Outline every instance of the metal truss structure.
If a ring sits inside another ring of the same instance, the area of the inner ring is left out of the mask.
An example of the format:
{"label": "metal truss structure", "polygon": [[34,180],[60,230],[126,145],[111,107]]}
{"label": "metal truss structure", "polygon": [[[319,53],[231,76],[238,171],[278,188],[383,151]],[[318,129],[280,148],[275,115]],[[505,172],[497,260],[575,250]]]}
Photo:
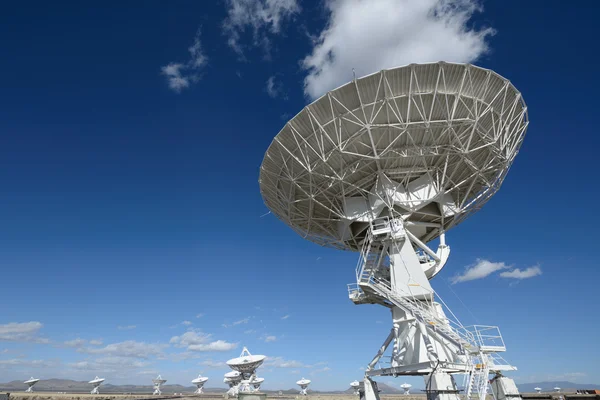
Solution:
{"label": "metal truss structure", "polygon": [[[371,303],[388,307],[392,314],[392,330],[368,368],[360,391],[369,400],[378,399],[377,385],[370,378],[378,376],[420,375],[424,377],[429,399],[456,400],[459,392],[454,374],[464,374],[466,395],[484,400],[489,386],[489,373],[495,373],[492,389],[498,400],[519,396],[513,381],[501,375],[502,371],[514,370],[497,355],[506,349],[497,327],[464,327],[435,293],[429,282],[446,264],[451,250],[445,239],[447,231],[481,208],[500,187],[522,144],[528,125],[527,109],[521,95],[509,81],[492,71],[471,65],[440,62],[429,64],[414,64],[384,71],[358,79],[330,92],[306,107],[285,125],[267,149],[260,171],[260,190],[267,207],[304,238],[325,246],[360,252],[355,284],[350,287],[350,297],[356,304]],[[381,366],[388,347],[392,352],[388,365]],[[436,252],[427,245],[437,237],[440,241]]]}
{"label": "metal truss structure", "polygon": [[[266,153],[260,172],[260,188],[265,203],[272,212],[304,237],[319,244],[342,249],[360,250],[366,232],[367,222],[391,207],[400,212],[407,221],[418,221],[433,224],[418,232],[420,240],[427,242],[481,208],[499,188],[520,147],[528,124],[527,111],[521,95],[509,81],[492,71],[470,65],[442,63],[412,65],[384,71],[356,80],[330,92],[306,107],[285,125],[274,139]],[[385,195],[386,190],[395,192],[394,198]],[[429,205],[437,201],[440,209]]]}

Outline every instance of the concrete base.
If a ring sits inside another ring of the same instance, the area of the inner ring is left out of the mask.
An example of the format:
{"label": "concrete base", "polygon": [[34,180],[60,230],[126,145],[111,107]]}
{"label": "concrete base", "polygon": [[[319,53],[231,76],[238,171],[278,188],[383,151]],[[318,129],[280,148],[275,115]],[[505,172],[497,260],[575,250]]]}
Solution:
{"label": "concrete base", "polygon": [[521,399],[521,396],[515,383],[513,379],[504,376],[498,375],[491,380],[491,385],[493,394],[496,400],[514,400]]}
{"label": "concrete base", "polygon": [[239,392],[238,396],[238,400],[266,400],[267,396],[265,393],[255,392]]}

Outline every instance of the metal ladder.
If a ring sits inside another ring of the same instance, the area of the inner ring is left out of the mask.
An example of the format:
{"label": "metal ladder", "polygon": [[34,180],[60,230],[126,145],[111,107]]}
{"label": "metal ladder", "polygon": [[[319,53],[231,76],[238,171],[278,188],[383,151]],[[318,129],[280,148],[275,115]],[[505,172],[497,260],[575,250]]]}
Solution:
{"label": "metal ladder", "polygon": [[469,375],[469,381],[465,393],[466,394],[465,398],[470,399],[473,393],[474,388],[480,400],[485,400],[487,395],[489,382],[489,372],[490,372],[488,363],[484,363],[483,365],[480,364],[475,366]]}
{"label": "metal ladder", "polygon": [[452,342],[467,354],[477,350],[473,340],[467,336],[468,332],[462,335],[452,328],[444,321],[434,315],[430,309],[422,306],[418,300],[410,300],[405,297],[397,295],[392,291],[388,284],[370,274],[365,270],[360,278],[359,285],[364,285],[368,286],[398,307],[412,314],[420,322],[424,323],[427,328],[441,335]]}

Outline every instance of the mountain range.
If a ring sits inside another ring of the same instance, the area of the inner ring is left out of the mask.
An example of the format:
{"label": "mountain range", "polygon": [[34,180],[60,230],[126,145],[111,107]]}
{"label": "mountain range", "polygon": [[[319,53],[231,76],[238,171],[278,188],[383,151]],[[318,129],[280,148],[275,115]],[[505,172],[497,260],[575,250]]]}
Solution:
{"label": "mountain range", "polygon": [[[46,380],[41,380],[35,385],[35,390],[42,392],[46,391],[53,392],[89,392],[92,386],[86,381],[79,381],[60,379],[48,379]],[[522,393],[529,393],[534,392],[536,387],[540,387],[545,392],[553,391],[553,387],[560,387],[563,392],[574,391],[578,389],[593,389],[600,388],[599,384],[581,384],[565,381],[547,381],[549,382],[526,383],[516,385]],[[101,392],[106,393],[151,393],[153,389],[151,385],[113,385],[108,383],[101,386]],[[196,388],[194,386],[172,385],[162,385],[161,390],[166,393],[187,393],[194,392]],[[0,383],[0,391],[12,392],[24,391],[26,387],[22,381],[12,381],[5,383]],[[382,393],[391,394],[400,394],[402,390],[397,389],[384,383],[378,382],[378,386]],[[284,390],[262,390],[266,393],[277,393],[280,391],[285,394],[298,394],[298,389],[293,388]],[[353,392],[350,388],[346,390],[334,391],[308,391],[314,393],[336,393],[340,394],[345,393],[349,394]],[[227,390],[224,388],[217,388],[205,387],[204,391],[208,393],[222,393]],[[423,391],[418,388],[413,388],[412,393],[420,393]]]}

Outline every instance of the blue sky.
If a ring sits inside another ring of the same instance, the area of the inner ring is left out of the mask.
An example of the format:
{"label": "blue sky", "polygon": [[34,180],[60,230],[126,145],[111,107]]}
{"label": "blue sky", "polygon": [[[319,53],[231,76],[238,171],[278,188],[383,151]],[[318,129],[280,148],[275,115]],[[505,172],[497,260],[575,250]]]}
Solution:
{"label": "blue sky", "polygon": [[[372,357],[390,329],[389,311],[377,306],[355,306],[347,299],[346,284],[352,282],[357,255],[323,248],[305,241],[267,212],[258,189],[258,171],[265,149],[284,123],[314,97],[352,78],[353,67],[359,76],[397,65],[441,60],[471,62],[507,76],[524,95],[531,123],[524,145],[499,193],[478,213],[446,235],[453,252],[446,267],[431,283],[464,323],[500,325],[509,350],[505,357],[520,368],[513,376],[519,383],[555,379],[600,384],[597,310],[600,304],[594,289],[600,276],[595,255],[598,221],[596,201],[597,92],[597,3],[447,0],[408,1],[376,0],[366,7],[364,1],[224,0],[211,6],[195,1],[86,4],[82,2],[2,4],[0,15],[0,88],[0,163],[0,262],[3,280],[0,308],[0,382],[30,377],[88,379],[100,374],[111,383],[147,384],[158,372],[171,383],[188,383],[201,372],[211,378],[207,387],[223,386],[224,361],[239,354],[243,346],[270,359],[260,371],[267,388],[290,388],[303,376],[313,380],[313,389],[346,389]],[[452,283],[473,266],[479,279]],[[397,388],[404,380],[383,379]],[[421,388],[421,378],[406,380]]]}

